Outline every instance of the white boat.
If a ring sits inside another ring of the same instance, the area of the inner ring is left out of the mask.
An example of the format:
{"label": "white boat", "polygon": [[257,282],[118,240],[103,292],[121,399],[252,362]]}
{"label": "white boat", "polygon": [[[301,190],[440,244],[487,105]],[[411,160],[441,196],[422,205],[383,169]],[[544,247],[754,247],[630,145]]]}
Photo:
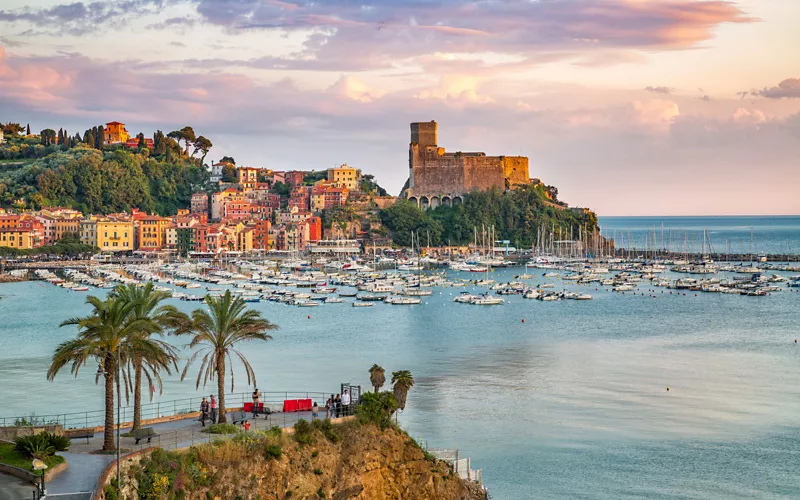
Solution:
{"label": "white boat", "polygon": [[374,303],[372,302],[353,302],[352,305],[352,307],[370,307],[374,306]]}
{"label": "white boat", "polygon": [[335,293],[337,288],[319,287],[318,288],[314,288],[312,291],[315,293],[320,294],[328,294]]}
{"label": "white boat", "polygon": [[473,295],[466,292],[464,292],[458,296],[453,299],[453,302],[462,303],[470,303],[476,296]]}
{"label": "white boat", "polygon": [[73,291],[80,292],[87,291],[90,289],[86,286],[75,286],[71,288]]}
{"label": "white boat", "polygon": [[416,298],[404,297],[389,297],[384,301],[393,305],[415,305],[421,303],[421,299]]}
{"label": "white boat", "polygon": [[498,305],[503,303],[504,299],[500,297],[495,297],[487,295],[481,295],[473,298],[470,302],[470,304],[479,305]]}
{"label": "white boat", "polygon": [[400,293],[403,295],[412,297],[419,296],[430,296],[433,292],[430,290],[426,290],[418,288],[406,288]]}
{"label": "white boat", "polygon": [[344,301],[343,299],[336,297],[327,297],[326,299],[325,297],[324,303],[328,304],[329,303],[343,303]]}
{"label": "white boat", "polygon": [[310,300],[295,300],[292,304],[301,307],[315,307],[319,305],[320,304],[316,301]]}

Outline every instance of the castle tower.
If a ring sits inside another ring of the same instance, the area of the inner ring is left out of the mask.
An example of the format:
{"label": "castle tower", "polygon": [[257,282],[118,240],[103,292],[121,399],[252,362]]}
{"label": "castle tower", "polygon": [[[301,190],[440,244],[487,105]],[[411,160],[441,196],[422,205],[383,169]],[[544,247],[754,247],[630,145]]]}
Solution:
{"label": "castle tower", "polygon": [[438,143],[438,124],[434,121],[429,122],[419,122],[411,123],[411,143],[417,143],[422,151],[427,147],[430,146],[436,147]]}

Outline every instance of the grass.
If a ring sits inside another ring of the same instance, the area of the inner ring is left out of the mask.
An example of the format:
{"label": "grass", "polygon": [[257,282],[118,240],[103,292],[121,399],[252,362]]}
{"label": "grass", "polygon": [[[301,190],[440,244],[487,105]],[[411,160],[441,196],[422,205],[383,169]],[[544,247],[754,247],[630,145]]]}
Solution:
{"label": "grass", "polygon": [[[14,444],[0,443],[0,462],[25,470],[39,476],[42,476],[42,471],[34,471],[32,467],[32,459],[29,459],[13,449]],[[55,456],[49,457],[44,461],[48,466],[49,468],[66,461],[63,457],[56,455]]]}

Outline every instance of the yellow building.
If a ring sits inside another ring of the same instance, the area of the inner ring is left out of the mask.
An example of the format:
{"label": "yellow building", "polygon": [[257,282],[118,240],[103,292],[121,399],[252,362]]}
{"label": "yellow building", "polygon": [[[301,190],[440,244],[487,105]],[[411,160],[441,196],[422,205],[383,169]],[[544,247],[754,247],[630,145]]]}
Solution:
{"label": "yellow building", "polygon": [[138,218],[137,235],[137,250],[159,250],[165,246],[166,232],[166,228],[169,223],[169,220],[156,216],[146,216]]}
{"label": "yellow building", "polygon": [[134,250],[134,223],[131,221],[108,219],[97,219],[97,245],[101,251],[116,252],[122,252]]}
{"label": "yellow building", "polygon": [[126,129],[124,124],[115,121],[107,123],[104,129],[104,134],[105,144],[109,144],[126,143],[129,137],[129,133]]}
{"label": "yellow building", "polygon": [[11,228],[2,228],[0,231],[0,247],[8,247],[22,250],[34,248],[37,244],[37,239],[39,236],[33,231],[27,229]]}
{"label": "yellow building", "polygon": [[317,194],[312,194],[310,197],[310,207],[311,211],[322,211],[325,207],[325,193],[321,193]]}
{"label": "yellow building", "polygon": [[92,218],[88,218],[80,221],[80,239],[83,244],[97,247],[97,221]]}
{"label": "yellow building", "polygon": [[350,167],[346,164],[341,165],[343,166],[327,169],[327,180],[330,182],[335,182],[340,184],[340,186],[345,187],[349,190],[354,191],[360,188],[361,171],[357,169]]}
{"label": "yellow building", "polygon": [[57,218],[54,222],[54,227],[55,231],[54,238],[56,242],[67,236],[79,237],[80,233],[80,219],[76,218]]}

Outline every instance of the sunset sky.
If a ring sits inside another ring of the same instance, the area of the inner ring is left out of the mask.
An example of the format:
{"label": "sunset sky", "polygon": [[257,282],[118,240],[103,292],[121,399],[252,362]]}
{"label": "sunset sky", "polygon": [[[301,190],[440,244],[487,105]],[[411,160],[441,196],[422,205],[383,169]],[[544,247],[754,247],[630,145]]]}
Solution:
{"label": "sunset sky", "polygon": [[446,149],[529,156],[531,176],[557,186],[564,202],[593,208],[599,215],[800,214],[800,0],[695,1],[678,0],[134,0],[63,3],[52,0],[3,0],[0,4],[0,121],[30,123],[33,130],[66,127],[72,134],[111,120],[125,121],[130,132],[168,131],[188,125],[214,142],[210,160],[232,154],[240,164],[277,169],[323,169],[345,162],[375,176],[393,195],[398,193],[408,174],[409,121],[439,121],[439,144]]}

